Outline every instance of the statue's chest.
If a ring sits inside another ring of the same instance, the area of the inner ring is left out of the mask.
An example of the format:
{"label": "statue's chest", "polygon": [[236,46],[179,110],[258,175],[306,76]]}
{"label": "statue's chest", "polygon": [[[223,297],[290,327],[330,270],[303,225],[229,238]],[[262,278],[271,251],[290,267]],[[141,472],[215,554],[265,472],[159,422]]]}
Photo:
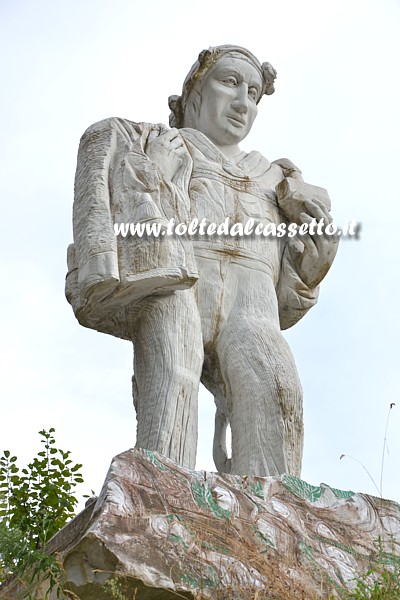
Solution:
{"label": "statue's chest", "polygon": [[276,200],[274,175],[259,177],[252,177],[238,166],[229,163],[224,165],[195,164],[190,182],[189,193],[191,204],[191,218],[204,218],[209,222],[222,222],[228,217],[232,222],[241,223],[247,222],[251,218],[264,223],[272,222],[279,223],[279,214]]}

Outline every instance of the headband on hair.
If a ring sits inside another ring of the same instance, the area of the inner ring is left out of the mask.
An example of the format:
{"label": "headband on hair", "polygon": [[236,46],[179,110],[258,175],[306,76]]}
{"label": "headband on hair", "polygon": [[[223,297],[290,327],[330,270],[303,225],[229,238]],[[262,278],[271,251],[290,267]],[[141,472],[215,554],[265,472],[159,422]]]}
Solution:
{"label": "headband on hair", "polygon": [[204,76],[211,67],[223,56],[229,54],[241,54],[259,71],[263,84],[262,91],[257,101],[257,104],[263,95],[271,95],[275,92],[274,83],[277,73],[270,63],[266,62],[261,64],[255,56],[248,50],[239,46],[229,45],[222,45],[204,50],[200,52],[198,59],[193,65],[185,79],[182,90],[181,96],[173,95],[169,97],[168,102],[171,113],[169,119],[169,123],[171,127],[179,128],[183,126],[184,115],[187,98],[195,86]]}

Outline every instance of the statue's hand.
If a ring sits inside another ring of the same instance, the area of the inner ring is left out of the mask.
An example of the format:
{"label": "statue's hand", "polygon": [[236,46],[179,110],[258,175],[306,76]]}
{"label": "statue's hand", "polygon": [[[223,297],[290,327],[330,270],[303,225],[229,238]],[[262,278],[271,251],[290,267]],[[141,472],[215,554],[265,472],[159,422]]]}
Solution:
{"label": "statue's hand", "polygon": [[155,138],[149,142],[146,149],[146,153],[152,162],[156,163],[166,179],[171,181],[178,170],[182,162],[182,158],[186,152],[186,148],[178,130],[174,128]]}
{"label": "statue's hand", "polygon": [[[308,233],[296,238],[291,238],[288,243],[289,249],[293,262],[300,277],[305,284],[310,288],[315,288],[322,280],[328,271],[335,257],[338,247],[338,238],[336,235],[318,234],[311,235]],[[305,205],[308,213],[302,212],[300,215],[301,222],[310,224],[314,218],[318,223],[322,218],[324,221],[323,231],[328,224],[334,222],[324,203],[315,198],[311,200],[306,200]]]}

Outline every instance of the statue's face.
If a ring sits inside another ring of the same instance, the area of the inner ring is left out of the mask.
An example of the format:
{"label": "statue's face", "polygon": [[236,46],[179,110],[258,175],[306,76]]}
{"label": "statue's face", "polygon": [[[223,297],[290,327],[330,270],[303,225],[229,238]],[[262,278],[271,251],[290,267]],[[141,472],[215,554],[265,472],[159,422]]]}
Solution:
{"label": "statue's face", "polygon": [[225,56],[219,60],[215,66],[205,77],[200,91],[201,101],[198,115],[194,118],[195,122],[187,125],[199,130],[218,146],[222,146],[238,144],[248,135],[257,114],[257,102],[261,94],[263,82],[260,74],[254,65],[240,58]]}

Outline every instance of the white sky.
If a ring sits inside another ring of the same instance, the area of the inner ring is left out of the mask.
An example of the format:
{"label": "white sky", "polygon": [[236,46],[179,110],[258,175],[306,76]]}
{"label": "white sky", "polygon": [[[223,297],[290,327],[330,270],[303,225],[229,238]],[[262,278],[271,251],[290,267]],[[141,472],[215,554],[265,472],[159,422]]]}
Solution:
{"label": "white sky", "polygon": [[[24,463],[39,452],[39,429],[55,426],[58,445],[71,450],[73,459],[84,464],[85,483],[80,492],[99,492],[112,457],[135,444],[135,417],[131,399],[132,349],[129,343],[80,327],[63,295],[67,246],[72,240],[73,183],[79,137],[91,123],[113,115],[139,121],[168,122],[167,96],[180,92],[183,79],[202,48],[232,42],[249,48],[261,61],[268,60],[279,71],[275,95],[262,101],[253,131],[243,144],[245,150],[257,149],[271,160],[287,156],[301,168],[306,181],[329,189],[335,220],[340,226],[350,217],[362,222],[361,242],[343,242],[333,267],[323,283],[319,303],[288,335],[304,388],[305,432],[303,478],[311,484],[327,483],[336,488],[377,493],[364,468],[350,458],[338,460],[342,452],[361,461],[380,487],[384,431],[390,402],[398,403],[391,412],[387,440],[390,452],[384,460],[383,496],[400,500],[399,310],[398,213],[399,111],[400,6],[397,0],[303,0],[238,2],[234,1],[96,0],[4,0],[0,3],[1,87],[0,103],[2,119],[0,194],[2,210],[1,253],[1,406],[0,449],[11,449]],[[214,413],[212,397],[201,391],[198,468],[214,470],[211,454]]]}

